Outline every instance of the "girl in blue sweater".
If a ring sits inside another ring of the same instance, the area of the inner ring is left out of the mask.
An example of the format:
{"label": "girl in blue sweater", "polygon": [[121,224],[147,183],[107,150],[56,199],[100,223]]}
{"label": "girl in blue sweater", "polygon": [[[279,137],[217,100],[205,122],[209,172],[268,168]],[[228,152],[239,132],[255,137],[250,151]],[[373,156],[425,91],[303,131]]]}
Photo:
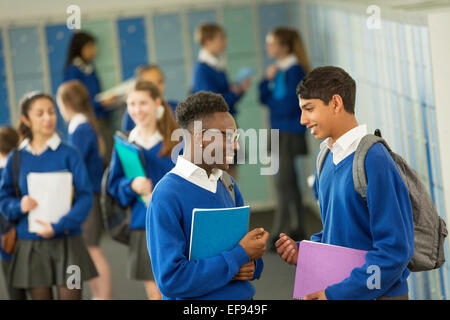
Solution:
{"label": "girl in blue sweater", "polygon": [[120,159],[114,150],[110,166],[111,170],[108,180],[108,192],[119,201],[122,206],[131,206],[131,218],[130,227],[131,231],[129,249],[128,278],[144,281],[145,286],[149,299],[161,299],[161,295],[153,279],[152,269],[149,255],[147,249],[145,234],[145,219],[148,203],[152,195],[153,186],[157,184],[162,177],[173,168],[174,164],[171,159],[171,151],[179,141],[171,141],[171,134],[177,127],[171,108],[163,102],[159,90],[153,83],[144,81],[137,81],[132,91],[127,96],[127,110],[136,125],[129,135],[129,141],[134,143],[141,147],[145,160],[145,169],[147,177],[138,177],[133,180],[126,178]]}
{"label": "girl in blue sweater", "polygon": [[307,146],[305,136],[305,127],[299,124],[301,115],[295,90],[297,85],[309,70],[309,63],[299,35],[295,29],[280,27],[271,31],[266,38],[266,50],[269,57],[275,58],[276,62],[268,67],[264,78],[259,85],[259,96],[261,103],[268,106],[270,113],[270,119],[271,129],[279,129],[279,171],[276,176],[277,204],[277,209],[274,216],[273,229],[274,235],[278,235],[288,221],[290,209],[294,208],[296,220],[290,227],[289,233],[299,238],[306,238],[304,223],[301,191],[297,182],[297,172],[295,162],[297,156],[307,154]]}
{"label": "girl in blue sweater", "polygon": [[[23,142],[19,145],[20,163],[17,193],[16,190],[11,154],[8,158],[0,186],[0,212],[10,221],[16,222],[17,241],[10,271],[12,287],[28,289],[32,299],[53,299],[52,286],[57,286],[59,299],[81,299],[81,281],[86,281],[98,275],[87,250],[81,234],[81,227],[92,206],[92,189],[88,174],[83,161],[75,149],[63,143],[55,131],[56,123],[56,111],[52,98],[45,94],[37,92],[31,92],[24,97],[20,105],[20,119],[19,132]],[[71,209],[57,223],[36,220],[42,226],[41,231],[35,233],[29,231],[27,214],[39,205],[36,200],[28,195],[27,180],[27,174],[34,172],[58,172],[67,171],[72,174],[74,195]],[[78,266],[75,277],[75,283],[73,283],[72,266]],[[74,289],[70,288],[69,284],[74,284]]]}
{"label": "girl in blue sweater", "polygon": [[93,299],[99,299],[103,300],[112,298],[112,283],[110,267],[103,252],[100,247],[100,242],[103,229],[103,223],[100,208],[100,200],[101,182],[103,170],[103,165],[102,154],[104,154],[104,145],[102,140],[98,133],[98,126],[91,105],[88,91],[82,83],[76,80],[63,83],[58,89],[57,96],[58,104],[61,114],[66,122],[68,122],[68,142],[72,145],[79,151],[88,171],[89,176],[93,189],[94,197],[94,201],[92,209],[88,217],[83,225],[83,235],[91,257],[95,264],[100,276],[90,281],[90,283]]}
{"label": "girl in blue sweater", "polygon": [[93,63],[97,53],[97,48],[95,38],[90,34],[83,32],[78,32],[73,34],[69,47],[64,72],[64,82],[72,80],[79,80],[87,89],[89,93],[91,105],[98,122],[99,130],[105,142],[106,152],[106,158],[109,159],[113,143],[110,119],[111,113],[109,109],[116,99],[115,97],[99,102],[94,97],[102,91],[100,82]]}

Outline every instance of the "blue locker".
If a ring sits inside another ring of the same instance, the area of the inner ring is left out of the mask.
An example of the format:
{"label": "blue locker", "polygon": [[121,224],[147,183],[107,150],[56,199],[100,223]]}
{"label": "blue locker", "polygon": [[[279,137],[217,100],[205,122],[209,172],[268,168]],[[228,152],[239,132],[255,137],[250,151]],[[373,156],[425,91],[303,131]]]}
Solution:
{"label": "blue locker", "polygon": [[216,12],[213,10],[203,10],[201,11],[193,11],[188,13],[189,33],[191,35],[190,42],[191,40],[192,58],[194,62],[197,58],[198,54],[200,48],[195,41],[194,36],[196,30],[199,25],[203,23],[212,22],[217,22]]}
{"label": "blue locker", "polygon": [[148,63],[148,52],[146,40],[146,36],[145,21],[143,17],[136,18],[120,19],[117,21],[122,69],[122,79],[124,80],[132,77],[137,66]]}
{"label": "blue locker", "polygon": [[[70,42],[72,35],[72,31],[67,28],[66,25],[50,25],[45,27],[47,50],[49,64],[50,74],[58,74],[63,75]],[[53,92],[57,89],[52,86],[52,90]]]}
{"label": "blue locker", "polygon": [[10,124],[9,102],[8,99],[6,79],[6,75],[4,59],[3,45],[1,31],[0,33],[0,125]]}
{"label": "blue locker", "polygon": [[261,51],[264,52],[263,56],[264,68],[268,66],[272,61],[267,55],[265,49],[265,40],[266,36],[274,27],[285,26],[289,26],[288,4],[284,3],[276,3],[272,4],[264,4],[259,7],[259,25],[261,40]]}
{"label": "blue locker", "polygon": [[172,61],[181,62],[184,58],[184,49],[182,35],[182,30],[180,16],[179,14],[167,14],[163,15],[158,15],[153,17],[153,23],[154,37],[156,45],[156,59],[159,64]]}
{"label": "blue locker", "polygon": [[42,62],[37,28],[30,27],[28,28],[19,28],[9,29],[9,33],[13,71],[14,75],[18,76],[30,74],[42,74]]}

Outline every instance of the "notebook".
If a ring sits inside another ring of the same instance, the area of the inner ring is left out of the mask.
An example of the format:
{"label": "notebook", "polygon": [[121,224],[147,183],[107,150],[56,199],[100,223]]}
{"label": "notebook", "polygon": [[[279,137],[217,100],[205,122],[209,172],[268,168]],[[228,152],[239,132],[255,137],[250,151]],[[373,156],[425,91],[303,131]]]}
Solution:
{"label": "notebook", "polygon": [[365,265],[365,256],[367,251],[309,241],[300,241],[299,250],[294,289],[293,299],[301,299],[306,295],[325,289],[329,286],[340,282],[350,276],[352,269]]}
{"label": "notebook", "polygon": [[58,171],[56,172],[32,172],[27,175],[27,181],[28,195],[37,201],[38,205],[35,209],[31,210],[28,214],[28,231],[32,233],[40,232],[43,228],[42,225],[35,221],[38,219],[47,222],[56,223],[71,210],[73,195],[73,177],[71,172],[65,171]]}
{"label": "notebook", "polygon": [[244,67],[240,69],[239,70],[236,74],[234,82],[237,84],[239,84],[243,82],[245,80],[254,76],[255,72],[255,69],[250,67]]}
{"label": "notebook", "polygon": [[232,250],[247,233],[249,228],[250,206],[243,207],[212,209],[193,209],[192,219],[190,243],[189,260],[195,260],[208,258],[216,256],[223,252]]}
{"label": "notebook", "polygon": [[[145,177],[147,176],[142,162],[140,149],[134,144],[127,141],[126,138],[116,134],[114,137],[115,142],[114,147],[120,160],[125,176],[130,179],[133,179],[137,177]],[[139,200],[144,203],[146,202],[139,196]]]}

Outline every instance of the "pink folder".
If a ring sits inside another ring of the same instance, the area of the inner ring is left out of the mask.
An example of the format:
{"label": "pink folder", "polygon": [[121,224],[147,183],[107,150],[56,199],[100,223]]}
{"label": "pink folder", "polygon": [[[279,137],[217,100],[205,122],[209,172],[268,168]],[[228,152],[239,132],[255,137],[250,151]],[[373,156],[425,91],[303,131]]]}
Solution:
{"label": "pink folder", "polygon": [[299,247],[299,252],[295,279],[294,292],[294,299],[301,299],[306,295],[322,290],[333,284],[338,283],[350,276],[351,272],[354,268],[361,267],[365,262],[366,251],[309,241],[301,241]]}

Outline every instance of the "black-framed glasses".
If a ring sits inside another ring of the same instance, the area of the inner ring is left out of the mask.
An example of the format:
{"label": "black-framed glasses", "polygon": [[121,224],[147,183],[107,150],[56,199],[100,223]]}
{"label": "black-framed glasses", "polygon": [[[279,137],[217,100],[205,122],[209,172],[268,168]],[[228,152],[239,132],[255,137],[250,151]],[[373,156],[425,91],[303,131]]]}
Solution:
{"label": "black-framed glasses", "polygon": [[233,143],[237,141],[239,139],[239,135],[240,135],[237,131],[237,130],[233,132],[222,131],[218,129],[212,128],[206,128],[208,129],[204,129],[201,131],[202,133],[207,131],[216,132],[223,134],[229,142]]}

